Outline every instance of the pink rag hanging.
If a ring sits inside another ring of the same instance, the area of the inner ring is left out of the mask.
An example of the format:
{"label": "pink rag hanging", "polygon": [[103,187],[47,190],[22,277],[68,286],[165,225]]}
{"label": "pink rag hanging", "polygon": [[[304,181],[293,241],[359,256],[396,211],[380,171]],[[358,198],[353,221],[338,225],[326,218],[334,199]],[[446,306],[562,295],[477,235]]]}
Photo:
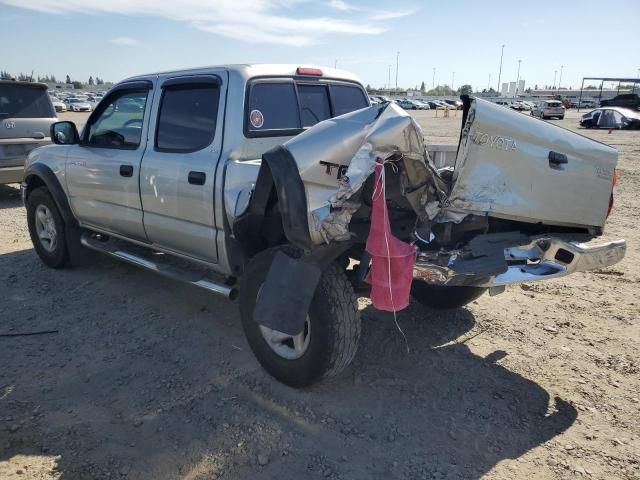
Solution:
{"label": "pink rag hanging", "polygon": [[414,246],[404,242],[392,235],[389,221],[385,195],[385,188],[384,167],[381,159],[377,159],[375,169],[375,186],[372,201],[371,226],[365,250],[371,255],[371,267],[366,280],[372,286],[370,297],[375,308],[381,310],[395,312],[408,307],[416,254],[416,250]]}

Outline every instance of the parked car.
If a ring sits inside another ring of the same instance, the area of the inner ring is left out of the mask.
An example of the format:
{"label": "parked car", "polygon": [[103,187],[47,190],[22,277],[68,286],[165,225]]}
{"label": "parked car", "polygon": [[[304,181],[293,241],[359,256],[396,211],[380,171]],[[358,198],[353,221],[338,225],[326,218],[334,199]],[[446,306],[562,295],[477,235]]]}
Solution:
{"label": "parked car", "polygon": [[419,107],[419,109],[428,110],[430,109],[430,106],[428,102],[420,100],[413,100],[413,102],[417,104]]}
{"label": "parked car", "polygon": [[70,111],[77,112],[92,112],[92,105],[88,101],[78,98],[71,98],[67,104]]}
{"label": "parked car", "polygon": [[0,184],[21,182],[23,178],[24,164],[28,154],[34,149],[42,145],[50,143],[49,133],[51,124],[57,121],[56,114],[50,98],[47,92],[47,86],[41,83],[0,80]]}
{"label": "parked car", "polygon": [[418,110],[419,106],[411,100],[405,99],[399,99],[395,101],[399,106],[406,110]]}
{"label": "parked car", "polygon": [[463,105],[461,101],[460,100],[452,99],[445,99],[444,102],[456,109],[461,110],[463,107]]}
{"label": "parked car", "polygon": [[67,105],[63,102],[59,100],[56,98],[57,99],[52,99],[52,104],[56,112],[66,112],[67,110]]}
{"label": "parked car", "polygon": [[[392,102],[369,106],[368,96],[358,78],[333,69],[247,64],[137,76],[115,85],[88,120],[81,137],[72,121],[52,125],[53,144],[30,154],[22,187],[33,248],[48,267],[66,266],[80,245],[239,301],[240,317],[251,349],[265,369],[278,380],[298,388],[340,373],[354,359],[362,329],[355,288],[370,272],[376,278],[388,271],[383,242],[377,242],[371,270],[366,245],[372,222],[372,202],[377,202],[399,237],[392,240],[406,245],[401,279],[390,294],[394,311],[407,305],[412,280],[415,300],[439,308],[458,308],[489,290],[497,294],[506,284],[560,277],[578,271],[603,268],[622,260],[626,247],[623,240],[595,246],[577,242],[600,236],[610,208],[617,157],[615,149],[561,128],[476,99],[470,100],[459,142],[454,183],[447,183],[427,161],[423,132],[411,115]],[[144,105],[143,111],[120,111],[116,106],[128,99]],[[361,263],[356,270],[346,270],[352,259]],[[540,159],[548,159],[548,169],[542,172]],[[386,188],[377,188],[383,171]]]}
{"label": "parked car", "polygon": [[640,129],[640,114],[638,111],[626,108],[616,107],[603,107],[591,111],[583,115],[579,123],[581,127],[588,128]]}
{"label": "parked car", "polygon": [[381,103],[379,99],[377,97],[373,96],[370,95],[369,98],[371,104],[376,104]]}
{"label": "parked car", "polygon": [[640,109],[640,95],[633,93],[635,94],[624,94],[618,95],[612,99],[605,100],[601,100],[600,105],[602,107],[620,107],[629,108],[635,110]]}
{"label": "parked car", "polygon": [[561,101],[555,100],[546,100],[537,102],[531,111],[531,115],[539,117],[542,119],[553,118],[553,117],[557,118],[561,120],[564,119],[565,112],[565,108]]}
{"label": "parked car", "polygon": [[428,105],[429,104],[431,109],[440,110],[447,110],[452,108],[451,106],[446,103],[442,101],[436,100],[432,100],[428,101]]}
{"label": "parked car", "polygon": [[378,99],[380,103],[386,102],[390,102],[391,100],[389,97],[381,95],[379,95],[373,96]]}

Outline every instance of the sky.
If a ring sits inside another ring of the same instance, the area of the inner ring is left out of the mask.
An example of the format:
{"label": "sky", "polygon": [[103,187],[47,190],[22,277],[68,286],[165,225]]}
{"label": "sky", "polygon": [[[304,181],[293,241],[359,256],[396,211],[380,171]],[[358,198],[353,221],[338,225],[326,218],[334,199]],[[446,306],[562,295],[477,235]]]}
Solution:
{"label": "sky", "polygon": [[398,87],[417,87],[424,81],[427,88],[435,85],[470,84],[476,89],[497,88],[501,49],[505,44],[501,81],[516,81],[520,61],[520,75],[528,87],[550,85],[562,69],[562,86],[579,88],[583,76],[640,77],[640,1],[621,0],[611,3],[588,0],[544,2],[505,1],[321,0],[0,0],[0,69],[15,74],[54,75],[59,79],[69,74],[73,80],[87,81],[90,75],[114,82],[141,73],[229,63],[272,63],[315,64],[333,66],[356,73],[364,83],[376,87],[395,86],[397,58]]}

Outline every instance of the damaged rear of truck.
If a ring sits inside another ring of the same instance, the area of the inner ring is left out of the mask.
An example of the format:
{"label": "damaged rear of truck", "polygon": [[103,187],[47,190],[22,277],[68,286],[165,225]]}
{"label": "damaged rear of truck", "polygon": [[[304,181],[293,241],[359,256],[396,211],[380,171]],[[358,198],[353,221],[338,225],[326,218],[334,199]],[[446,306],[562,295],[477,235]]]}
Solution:
{"label": "damaged rear of truck", "polygon": [[[616,177],[617,152],[613,148],[567,130],[483,100],[465,97],[459,144],[453,147],[450,162],[435,162],[417,121],[393,103],[380,104],[321,122],[264,155],[248,212],[237,223],[236,238],[248,238],[251,227],[276,213],[287,243],[253,257],[243,278],[245,290],[256,297],[243,308],[243,321],[252,348],[267,371],[289,385],[304,386],[342,370],[354,356],[360,329],[353,287],[364,286],[371,264],[366,245],[371,234],[373,200],[380,187],[374,181],[379,177],[384,183],[385,212],[393,237],[414,247],[412,297],[433,308],[458,308],[486,292],[499,294],[507,284],[548,279],[611,265],[623,259],[626,247],[624,239],[592,246],[590,241],[601,235],[612,207]],[[290,346],[291,359],[278,354],[276,346]],[[321,338],[314,345],[314,329]],[[378,164],[381,175],[373,175]]]}

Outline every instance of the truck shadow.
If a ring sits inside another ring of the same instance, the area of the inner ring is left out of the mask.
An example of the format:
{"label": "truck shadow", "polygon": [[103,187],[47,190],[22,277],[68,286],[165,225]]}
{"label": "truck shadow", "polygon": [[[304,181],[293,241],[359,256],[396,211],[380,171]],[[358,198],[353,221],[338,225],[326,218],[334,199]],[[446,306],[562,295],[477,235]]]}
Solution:
{"label": "truck shadow", "polygon": [[19,207],[22,205],[19,186],[18,184],[10,185],[6,185],[0,184],[0,210]]}
{"label": "truck shadow", "polygon": [[[35,458],[55,464],[54,471],[63,480],[110,478],[160,479],[179,478],[334,478],[357,479],[420,478],[479,478],[504,459],[515,459],[571,427],[577,416],[575,408],[559,398],[553,400],[540,385],[498,364],[508,352],[498,351],[484,357],[474,354],[461,340],[474,334],[478,326],[469,309],[435,312],[414,303],[397,317],[410,345],[409,354],[391,316],[365,307],[361,347],[352,367],[341,377],[308,390],[294,390],[276,382],[259,367],[243,337],[236,308],[228,302],[137,269],[108,261],[80,269],[55,271],[43,267],[31,249],[0,256],[0,326],[0,333],[57,329],[58,334],[0,339],[0,477],[11,475]],[[267,465],[258,465],[258,453],[267,451]]]}

